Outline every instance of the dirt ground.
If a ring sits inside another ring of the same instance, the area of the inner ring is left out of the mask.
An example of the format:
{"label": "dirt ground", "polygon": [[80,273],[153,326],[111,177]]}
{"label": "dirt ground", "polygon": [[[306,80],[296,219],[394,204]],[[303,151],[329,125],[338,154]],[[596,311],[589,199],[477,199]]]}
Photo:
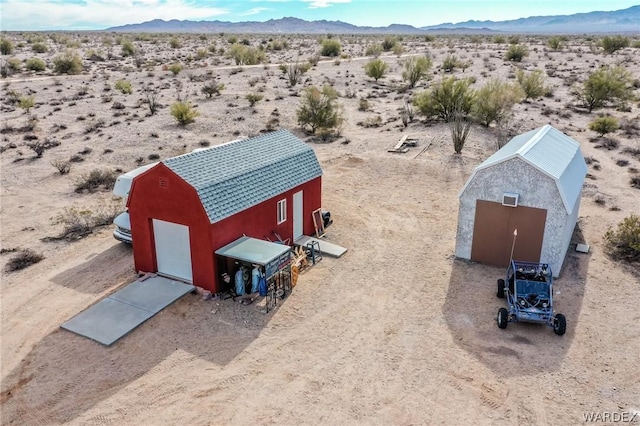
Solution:
{"label": "dirt ground", "polygon": [[[495,297],[495,283],[504,270],[454,259],[458,194],[474,167],[495,151],[496,129],[474,126],[461,155],[454,154],[447,126],[416,116],[405,130],[399,115],[403,102],[443,76],[439,66],[449,53],[472,64],[452,73],[460,78],[475,76],[477,88],[494,76],[511,79],[515,65],[502,60],[507,45],[461,38],[404,38],[405,55],[431,53],[434,64],[431,80],[400,94],[402,57],[382,55],[391,67],[388,76],[376,83],[364,75],[364,49],[381,38],[340,37],[346,57],[339,60],[324,58],[305,74],[303,84],[290,88],[276,65],[316,54],[320,47],[314,37],[284,36],[289,48],[267,53],[271,65],[240,68],[218,54],[195,60],[195,49],[227,43],[221,35],[178,36],[183,47],[170,49],[167,35],[133,43],[144,52],[147,64],[138,70],[131,58],[122,58],[111,34],[71,34],[65,43],[76,42],[82,57],[92,49],[115,57],[101,63],[84,59],[86,71],[76,76],[17,74],[3,80],[1,182],[2,267],[10,260],[14,248],[29,248],[44,255],[44,260],[21,271],[1,273],[1,425],[208,424],[583,424],[586,413],[623,413],[640,423],[640,312],[637,306],[640,275],[603,254],[602,237],[606,229],[640,208],[640,192],[628,183],[640,167],[640,160],[623,152],[624,147],[640,149],[640,136],[617,131],[618,148],[600,149],[587,125],[596,115],[575,110],[569,91],[600,63],[621,63],[639,79],[638,51],[630,48],[607,56],[592,51],[589,38],[571,38],[561,52],[549,52],[542,37],[523,38],[531,53],[520,66],[543,70],[554,95],[515,106],[511,128],[518,133],[550,123],[579,142],[585,156],[592,160],[583,193],[579,222],[560,278],[556,282],[556,309],[567,316],[568,332],[561,338],[542,325],[512,324],[504,331],[496,328],[495,315],[504,302]],[[302,274],[292,294],[274,311],[263,315],[258,304],[242,306],[229,300],[206,300],[189,294],[109,348],[59,328],[63,322],[135,279],[131,248],[114,240],[109,225],[78,241],[41,240],[58,235],[61,227],[52,220],[70,207],[94,210],[111,199],[109,191],[79,194],[73,190],[80,177],[94,169],[131,170],[154,154],[163,159],[205,145],[258,134],[273,119],[313,145],[323,168],[323,207],[331,211],[334,222],[327,230],[327,239],[349,249],[341,259],[325,258]],[[295,112],[304,86],[334,84],[346,118],[340,139],[329,143],[316,143],[297,126]],[[167,106],[179,95],[193,101],[201,115],[187,127],[176,126]],[[24,34],[12,34],[18,59],[40,56],[49,63],[65,46],[45,36],[49,52],[33,55]],[[34,132],[23,131],[28,115],[9,102],[10,91],[35,96],[38,123]],[[38,158],[25,145],[25,134],[61,141]],[[161,109],[150,117],[141,88],[152,82],[159,88]],[[405,154],[387,153],[405,133],[419,138],[419,145]],[[199,91],[208,76],[226,85],[220,95],[207,100]],[[71,163],[71,172],[60,176],[50,162],[74,156],[85,160]],[[603,110],[621,119],[640,120],[637,101],[626,112]],[[112,88],[120,78],[132,82],[133,93],[125,96]],[[175,77],[162,66],[180,60],[186,69]],[[244,97],[252,89],[265,97],[252,108]],[[589,255],[573,251],[577,241],[592,245]],[[369,111],[358,110],[361,98],[369,100]],[[263,38],[252,36],[250,42],[257,46]],[[112,109],[116,101],[125,109]]]}

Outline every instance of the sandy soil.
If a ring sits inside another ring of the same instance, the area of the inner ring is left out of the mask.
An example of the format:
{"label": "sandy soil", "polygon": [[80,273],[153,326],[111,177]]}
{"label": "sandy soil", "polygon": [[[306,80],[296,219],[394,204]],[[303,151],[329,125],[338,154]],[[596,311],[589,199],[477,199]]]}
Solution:
{"label": "sandy soil", "polygon": [[[182,48],[168,48],[168,36],[135,42],[150,63],[138,71],[131,58],[119,58],[119,48],[103,46],[110,34],[68,35],[80,44],[79,52],[110,51],[116,57],[104,62],[84,61],[87,70],[79,76],[14,75],[2,82],[2,249],[30,248],[46,256],[43,261],[19,272],[3,272],[1,287],[1,423],[6,425],[111,424],[581,424],[587,412],[640,412],[640,313],[637,308],[638,274],[603,255],[602,237],[606,229],[640,208],[640,194],[628,181],[640,167],[640,160],[621,152],[624,147],[640,148],[639,136],[614,135],[621,145],[611,150],[597,148],[586,125],[596,116],[572,110],[568,82],[582,80],[599,63],[622,63],[639,78],[637,48],[606,56],[591,52],[588,39],[572,39],[562,52],[548,52],[541,38],[527,38],[531,55],[521,64],[528,69],[556,70],[546,81],[555,89],[552,97],[516,105],[513,129],[519,133],[549,122],[581,143],[584,155],[592,158],[574,241],[591,244],[590,254],[568,253],[555,301],[568,320],[567,335],[558,338],[549,328],[520,324],[499,331],[493,319],[502,302],[495,297],[495,281],[503,270],[454,259],[458,192],[476,165],[495,151],[496,130],[474,127],[461,155],[454,155],[447,126],[418,117],[404,130],[398,110],[413,91],[399,93],[403,59],[387,55],[391,73],[377,84],[363,75],[364,49],[376,39],[364,37],[340,38],[348,58],[322,61],[305,75],[305,83],[291,89],[276,64],[313,55],[319,50],[315,37],[288,37],[289,49],[268,54],[271,65],[239,68],[220,55],[187,62],[199,48],[226,43],[219,35],[181,37]],[[312,143],[323,168],[323,203],[335,219],[327,238],[350,249],[341,259],[326,258],[303,274],[290,297],[274,311],[263,315],[258,304],[246,306],[188,295],[109,348],[59,328],[60,324],[135,278],[131,249],[113,239],[108,226],[79,241],[41,241],[61,231],[51,220],[68,208],[91,209],[110,199],[109,191],[78,195],[73,188],[82,175],[96,168],[130,170],[156,153],[162,159],[199,147],[202,140],[214,144],[258,133],[272,117],[306,140],[294,117],[304,85],[330,83],[341,93],[346,119],[341,138],[331,143]],[[434,59],[433,79],[442,78],[438,67],[450,52],[473,64],[457,77],[475,76],[477,88],[493,75],[509,79],[515,66],[502,60],[506,46],[447,37],[432,42],[405,37],[406,55],[430,52]],[[24,144],[26,113],[7,102],[10,91],[35,95],[38,138],[52,137],[62,143],[37,159]],[[186,128],[176,126],[167,106],[177,98],[177,85],[202,115]],[[151,82],[160,89],[161,110],[149,117],[141,87]],[[199,92],[207,72],[226,86],[221,95],[208,100]],[[406,154],[387,153],[405,132],[419,138],[419,145]],[[51,161],[82,156],[67,175],[58,175]],[[627,112],[604,110],[618,117],[638,120],[640,109],[635,102]],[[49,62],[64,46],[47,38],[49,52],[37,55]],[[112,89],[118,79],[131,81],[134,94],[124,95]],[[243,95],[259,88],[265,97],[252,109]],[[185,70],[176,77],[161,67],[175,61],[185,62]],[[27,42],[14,53],[19,60],[34,56]],[[357,123],[381,117],[382,126],[368,129]],[[370,111],[358,111],[359,98],[369,98]],[[87,131],[102,118],[105,127]],[[5,266],[12,253],[3,253],[0,259]],[[115,101],[125,104],[122,110],[111,109]],[[13,33],[16,46],[26,36]],[[430,83],[421,83],[412,93],[423,90]]]}

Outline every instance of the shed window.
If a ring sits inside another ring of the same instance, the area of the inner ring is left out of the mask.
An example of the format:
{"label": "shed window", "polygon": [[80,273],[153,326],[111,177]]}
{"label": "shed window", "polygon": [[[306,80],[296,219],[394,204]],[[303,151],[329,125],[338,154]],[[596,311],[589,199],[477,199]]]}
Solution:
{"label": "shed window", "polygon": [[277,224],[280,224],[286,221],[286,199],[285,199],[278,201],[277,208]]}

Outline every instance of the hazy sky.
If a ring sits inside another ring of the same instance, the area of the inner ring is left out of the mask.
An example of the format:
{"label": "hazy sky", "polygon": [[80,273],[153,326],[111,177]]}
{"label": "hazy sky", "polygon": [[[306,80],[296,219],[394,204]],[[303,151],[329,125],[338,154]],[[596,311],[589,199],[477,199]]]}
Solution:
{"label": "hazy sky", "polygon": [[531,16],[560,15],[603,10],[609,11],[627,8],[636,4],[640,4],[640,0],[478,0],[398,0],[211,0],[0,0],[0,30],[91,30],[158,19],[244,21],[263,21],[291,16],[307,20],[338,20],[361,26],[385,26],[395,23],[412,25],[417,27],[450,22],[454,23],[470,20],[505,20]]}

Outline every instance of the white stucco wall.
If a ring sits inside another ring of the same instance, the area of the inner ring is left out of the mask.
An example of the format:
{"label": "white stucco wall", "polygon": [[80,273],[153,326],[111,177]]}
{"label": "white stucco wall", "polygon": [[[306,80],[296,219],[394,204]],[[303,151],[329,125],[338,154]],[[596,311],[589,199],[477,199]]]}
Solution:
{"label": "white stucco wall", "polygon": [[568,216],[559,193],[555,181],[532,166],[518,158],[512,159],[478,171],[473,179],[467,186],[460,198],[455,255],[460,258],[470,259],[476,206],[476,200],[482,200],[502,203],[503,192],[512,192],[520,194],[519,205],[547,210],[547,215],[541,254],[541,262],[549,263],[555,277],[559,274],[577,216],[577,207],[574,215]]}

